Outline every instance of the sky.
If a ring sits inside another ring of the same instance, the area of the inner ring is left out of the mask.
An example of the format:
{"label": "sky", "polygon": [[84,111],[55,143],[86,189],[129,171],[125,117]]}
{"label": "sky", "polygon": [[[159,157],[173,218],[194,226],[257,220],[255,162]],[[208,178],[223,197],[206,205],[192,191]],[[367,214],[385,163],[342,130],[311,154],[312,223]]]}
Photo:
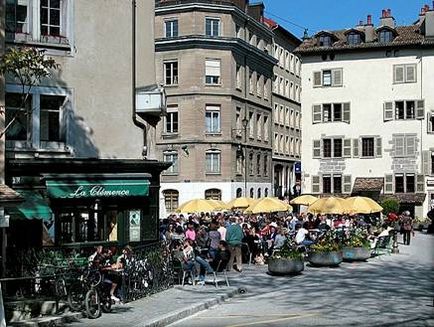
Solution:
{"label": "sky", "polygon": [[[391,9],[392,15],[395,18],[397,25],[409,25],[416,21],[420,12],[421,7],[428,3],[432,9],[433,5],[433,0],[261,0],[265,5],[265,16],[274,20],[298,37],[302,37],[304,30],[300,27],[295,26],[294,24],[307,28],[310,36],[321,30],[336,30],[354,27],[361,19],[365,22],[368,14],[372,15],[373,26],[377,26],[380,18],[382,9]],[[251,3],[261,2],[258,0],[250,0]]]}

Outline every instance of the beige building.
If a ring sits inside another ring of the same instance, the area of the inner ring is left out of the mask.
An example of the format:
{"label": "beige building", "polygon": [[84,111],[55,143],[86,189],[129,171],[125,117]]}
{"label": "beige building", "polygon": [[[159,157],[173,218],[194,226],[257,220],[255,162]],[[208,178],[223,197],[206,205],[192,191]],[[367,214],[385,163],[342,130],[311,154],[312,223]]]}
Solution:
{"label": "beige building", "polygon": [[273,68],[276,62],[272,55],[273,33],[263,22],[263,4],[249,5],[244,1],[169,1],[156,1],[155,33],[156,41],[156,61],[157,81],[164,84],[167,94],[167,114],[162,125],[157,130],[157,149],[161,160],[173,162],[173,166],[162,175],[160,200],[165,203],[166,212],[172,212],[180,203],[193,198],[214,198],[226,201],[237,196],[245,195],[253,197],[272,195],[271,171],[272,149],[272,88]]}

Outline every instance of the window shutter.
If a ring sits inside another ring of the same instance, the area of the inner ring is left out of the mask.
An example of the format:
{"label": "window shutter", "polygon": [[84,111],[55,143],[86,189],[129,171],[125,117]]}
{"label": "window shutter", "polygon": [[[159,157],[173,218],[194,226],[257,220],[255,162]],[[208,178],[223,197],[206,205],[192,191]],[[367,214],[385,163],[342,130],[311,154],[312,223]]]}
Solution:
{"label": "window shutter", "polygon": [[320,176],[312,176],[312,193],[320,193]]}
{"label": "window shutter", "polygon": [[321,71],[316,71],[318,72],[313,72],[313,85],[314,87],[318,87],[322,86],[322,84]]}
{"label": "window shutter", "polygon": [[430,175],[431,173],[431,151],[427,150],[428,151],[422,151],[422,164],[423,162],[422,173],[425,175]]}
{"label": "window shutter", "polygon": [[424,119],[425,114],[424,107],[424,100],[419,100],[417,101],[416,102],[416,119]]}
{"label": "window shutter", "polygon": [[383,119],[384,121],[388,121],[393,120],[394,116],[393,106],[393,102],[385,102],[383,106],[383,114],[384,118]]}
{"label": "window shutter", "polygon": [[405,138],[405,151],[404,155],[413,156],[415,155],[416,151],[416,137],[412,136],[408,136],[406,137]]}
{"label": "window shutter", "polygon": [[395,139],[394,156],[402,156],[404,155],[405,147],[405,138],[402,134],[401,136],[396,136]]}
{"label": "window shutter", "polygon": [[359,139],[353,139],[353,157],[359,157]]}
{"label": "window shutter", "polygon": [[314,140],[313,143],[313,158],[321,158],[321,140]]}
{"label": "window shutter", "polygon": [[322,106],[320,105],[313,105],[313,124],[317,123],[321,123],[322,121]]}
{"label": "window shutter", "polygon": [[381,157],[382,155],[382,141],[381,137],[376,137],[375,140],[376,144],[375,145],[376,150],[375,155],[377,157]]}
{"label": "window shutter", "polygon": [[332,85],[335,86],[342,86],[343,84],[343,69],[341,68],[339,69],[333,69],[332,72]]}
{"label": "window shutter", "polygon": [[344,157],[351,157],[351,139],[344,139],[343,142],[343,153]]}
{"label": "window shutter", "polygon": [[405,66],[403,65],[395,65],[394,68],[394,83],[403,83],[405,82],[404,77],[404,70]]}
{"label": "window shutter", "polygon": [[344,175],[343,178],[343,193],[351,193],[352,188],[351,175]]}
{"label": "window shutter", "polygon": [[350,103],[344,103],[343,106],[343,121],[349,124],[350,122]]}
{"label": "window shutter", "polygon": [[416,82],[416,65],[406,65],[405,67],[406,73],[405,71],[406,75],[405,81],[408,82]]}
{"label": "window shutter", "polygon": [[425,188],[424,189],[425,179],[424,175],[417,175],[416,178],[416,192],[419,193],[423,193]]}
{"label": "window shutter", "polygon": [[393,175],[385,175],[384,189],[384,193],[393,193]]}

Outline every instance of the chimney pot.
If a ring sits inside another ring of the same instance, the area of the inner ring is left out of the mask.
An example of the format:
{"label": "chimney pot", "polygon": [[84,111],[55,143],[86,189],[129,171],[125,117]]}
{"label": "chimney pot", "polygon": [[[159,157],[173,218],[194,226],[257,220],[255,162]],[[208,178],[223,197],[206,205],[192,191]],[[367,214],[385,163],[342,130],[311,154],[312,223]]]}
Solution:
{"label": "chimney pot", "polygon": [[385,16],[385,12],[386,12],[383,8],[382,12],[382,16],[380,17],[384,18]]}
{"label": "chimney pot", "polygon": [[363,21],[361,19],[359,22],[359,26],[362,26],[363,25]]}
{"label": "chimney pot", "polygon": [[367,15],[367,24],[370,25],[372,24],[372,16],[371,15]]}
{"label": "chimney pot", "polygon": [[392,17],[391,10],[392,9],[387,9],[387,15],[388,13],[387,17]]}

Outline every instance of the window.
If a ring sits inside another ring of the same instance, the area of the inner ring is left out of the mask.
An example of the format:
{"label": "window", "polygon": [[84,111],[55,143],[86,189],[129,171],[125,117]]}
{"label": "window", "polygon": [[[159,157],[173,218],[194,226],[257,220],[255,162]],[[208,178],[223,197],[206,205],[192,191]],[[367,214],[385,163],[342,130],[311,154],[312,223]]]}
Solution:
{"label": "window", "polygon": [[263,174],[266,178],[268,175],[268,155],[264,155],[263,162]]}
{"label": "window", "polygon": [[249,92],[250,94],[254,94],[254,88],[253,71],[250,70],[249,73]]}
{"label": "window", "polygon": [[269,138],[269,123],[268,116],[264,116],[264,122],[263,126],[264,132],[264,141],[267,142],[268,142]]}
{"label": "window", "polygon": [[241,66],[238,64],[237,63],[236,70],[236,88],[240,90],[241,90],[242,86],[241,70]]}
{"label": "window", "polygon": [[332,105],[330,104],[323,104],[323,122],[327,122],[332,121],[333,116],[332,115]]}
{"label": "window", "polygon": [[244,166],[243,157],[243,153],[239,151],[237,151],[236,158],[236,174],[238,175],[242,175],[243,173],[243,164]]}
{"label": "window", "polygon": [[406,192],[409,193],[414,193],[415,191],[415,175],[411,174],[407,174],[405,175],[406,185]]}
{"label": "window", "polygon": [[294,83],[292,82],[290,82],[290,86],[289,97],[290,99],[295,100],[294,85]]}
{"label": "window", "polygon": [[165,207],[167,212],[169,213],[173,212],[178,208],[179,204],[179,192],[175,190],[167,190],[163,191],[163,194],[165,202]]}
{"label": "window", "polygon": [[385,178],[384,187],[385,193],[393,193],[393,191],[396,193],[416,193],[414,192],[423,193],[424,191],[425,178],[424,175],[417,175],[413,173],[402,173],[400,174],[390,175],[386,175]]}
{"label": "window", "polygon": [[167,106],[167,114],[165,120],[166,120],[165,129],[165,133],[178,133],[178,106],[174,105],[171,105]]}
{"label": "window", "polygon": [[237,188],[236,193],[236,198],[238,198],[242,197],[242,188]]}
{"label": "window", "polygon": [[290,96],[290,85],[289,80],[285,80],[285,84],[284,95],[289,98]]}
{"label": "window", "polygon": [[277,75],[274,75],[273,86],[273,91],[274,93],[278,93],[279,89],[279,80]]}
{"label": "window", "polygon": [[295,70],[294,67],[295,69],[294,64],[294,56],[291,52],[290,57],[290,72],[293,73],[294,73]]}
{"label": "window", "polygon": [[283,77],[279,77],[279,94],[282,95],[284,94],[284,79]]}
{"label": "window", "polygon": [[415,83],[417,80],[416,75],[417,77],[417,65],[415,64],[408,64],[404,65],[394,65],[393,68],[393,80],[395,84],[406,83]]}
{"label": "window", "polygon": [[259,176],[261,175],[261,155],[259,154],[257,154],[256,167],[258,177]]}
{"label": "window", "polygon": [[205,32],[206,36],[219,36],[220,34],[220,19],[216,18],[206,18],[205,21]]}
{"label": "window", "polygon": [[241,118],[241,109],[242,108],[238,107],[236,109],[236,128],[235,126],[236,131],[236,135],[237,137],[241,137],[242,136],[242,132],[243,128]]}
{"label": "window", "polygon": [[341,138],[330,138],[328,139],[323,139],[322,142],[323,154],[323,158],[339,158],[343,157],[343,139]]}
{"label": "window", "polygon": [[176,19],[172,19],[174,20],[166,20],[165,23],[165,37],[168,38],[178,37],[178,20]]}
{"label": "window", "polygon": [[337,194],[341,194],[342,192],[342,175],[323,175],[322,181],[323,189],[323,193],[329,194],[333,193]]}
{"label": "window", "polygon": [[331,177],[332,176],[324,175],[322,179],[323,191],[323,193],[329,194],[332,193],[332,186],[331,181]]}
{"label": "window", "polygon": [[170,162],[173,164],[163,173],[170,174],[176,174],[179,172],[178,157],[178,153],[176,152],[170,151],[162,153],[164,158],[163,157],[164,162]]}
{"label": "window", "polygon": [[41,13],[40,11],[41,19],[41,35],[48,35],[57,36],[61,35],[61,8],[62,0],[41,0]]}
{"label": "window", "polygon": [[397,120],[401,120],[424,119],[425,116],[424,100],[401,100],[403,101],[387,102],[383,103],[383,117],[384,121]]}
{"label": "window", "polygon": [[263,78],[263,76],[261,76],[257,78],[256,85],[256,93],[258,97],[261,97],[262,96],[261,87],[261,82]]}
{"label": "window", "polygon": [[331,36],[325,35],[323,35],[319,37],[319,46],[330,47],[332,45],[332,41]]}
{"label": "window", "polygon": [[40,95],[40,141],[59,142],[65,142],[64,133],[62,133],[61,122],[61,116],[62,112],[61,110],[65,100],[65,96],[44,95]]}
{"label": "window", "polygon": [[206,132],[209,133],[220,133],[220,106],[215,106],[207,105],[206,108],[205,114],[205,118]]}
{"label": "window", "polygon": [[[21,94],[15,93],[7,93],[5,101],[6,109],[5,111],[6,115],[5,127],[6,126],[10,125],[6,132],[6,140],[15,141],[27,141],[31,126],[31,115],[30,115],[32,103],[32,96],[30,95],[27,100],[23,106],[23,100]],[[14,122],[11,121],[15,118]]]}
{"label": "window", "polygon": [[333,175],[333,193],[342,193],[342,176],[338,175]]}
{"label": "window", "polygon": [[375,156],[374,149],[374,138],[372,137],[368,137],[370,138],[362,138],[362,157],[373,157]]}
{"label": "window", "polygon": [[262,116],[261,114],[257,114],[256,124],[257,138],[258,140],[262,139]]}
{"label": "window", "polygon": [[361,34],[353,32],[353,33],[348,34],[347,39],[348,44],[351,45],[356,45],[360,44],[362,40],[361,38]]}
{"label": "window", "polygon": [[334,140],[333,138],[333,156],[334,158],[338,158],[342,157],[342,139],[335,138]]}
{"label": "window", "polygon": [[249,112],[249,118],[248,122],[249,128],[249,137],[253,139],[254,137],[254,123],[253,112]]}
{"label": "window", "polygon": [[330,139],[323,139],[323,157],[326,158],[331,158],[332,156],[332,140]]}
{"label": "window", "polygon": [[212,84],[217,85],[215,84],[220,84],[220,60],[206,60],[205,63],[205,83],[208,84]]}
{"label": "window", "polygon": [[270,79],[264,77],[264,81],[263,96],[265,100],[268,100],[269,98],[269,94],[268,89],[270,81]]}
{"label": "window", "polygon": [[343,122],[350,123],[351,114],[350,113],[350,103],[335,103],[333,104],[325,104],[313,105],[313,113],[312,115],[313,119],[313,123],[338,122]]}
{"label": "window", "polygon": [[290,150],[290,140],[289,136],[285,136],[285,154],[289,154]]}
{"label": "window", "polygon": [[220,165],[221,155],[220,151],[208,151],[206,154],[206,173],[220,173]]}
{"label": "window", "polygon": [[334,69],[319,71],[314,71],[313,74],[313,87],[338,87],[343,86],[343,69],[341,68],[338,68]]}
{"label": "window", "polygon": [[277,153],[279,149],[279,140],[278,135],[276,132],[274,135],[274,152]]}
{"label": "window", "polygon": [[342,121],[342,104],[333,104],[333,121]]}
{"label": "window", "polygon": [[417,138],[416,134],[393,134],[392,137],[392,141],[394,145],[393,150],[393,157],[404,157],[408,156],[412,157],[416,155],[416,150],[417,150],[416,146]]}
{"label": "window", "polygon": [[257,197],[258,199],[261,198],[261,190],[262,189],[258,188],[257,193]]}
{"label": "window", "polygon": [[405,193],[404,175],[395,175],[395,193]]}
{"label": "window", "polygon": [[6,32],[17,33],[29,33],[29,7],[28,0],[6,0]]}
{"label": "window", "polygon": [[253,157],[253,153],[250,153],[249,156],[249,174],[252,175],[254,174],[254,166]]}
{"label": "window", "polygon": [[177,85],[178,83],[178,62],[176,61],[172,61],[170,62],[165,62],[164,64],[165,84],[168,85]]}
{"label": "window", "polygon": [[250,198],[254,198],[254,189],[252,188],[251,187],[249,192],[250,194]]}
{"label": "window", "polygon": [[221,201],[222,196],[221,194],[221,190],[217,189],[209,189],[205,191],[205,199],[208,200],[216,200]]}
{"label": "window", "polygon": [[264,197],[268,197],[269,193],[268,188],[265,188],[264,193]]}
{"label": "window", "polygon": [[434,112],[429,112],[427,116],[427,132],[430,134],[434,133]]}
{"label": "window", "polygon": [[379,42],[384,43],[390,42],[394,40],[393,32],[388,30],[383,30],[379,32],[379,37],[378,35]]}

